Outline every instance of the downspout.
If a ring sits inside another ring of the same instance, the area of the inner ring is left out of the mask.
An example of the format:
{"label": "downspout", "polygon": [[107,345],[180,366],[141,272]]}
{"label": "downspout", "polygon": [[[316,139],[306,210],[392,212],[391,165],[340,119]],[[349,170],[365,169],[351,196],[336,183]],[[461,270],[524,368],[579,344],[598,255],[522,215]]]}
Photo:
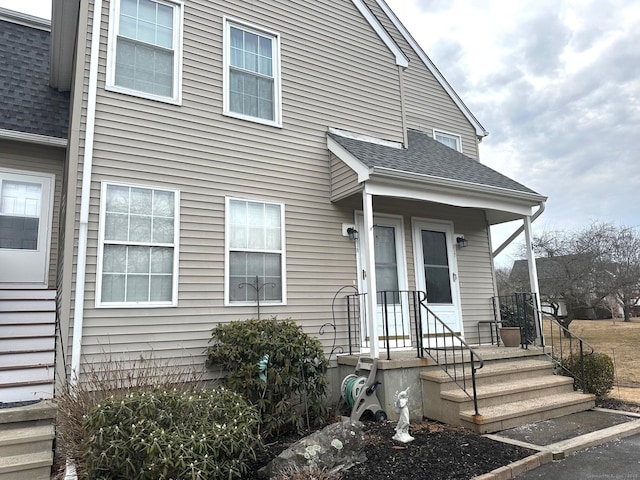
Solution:
{"label": "downspout", "polygon": [[[492,253],[492,257],[494,258],[498,255],[514,241],[525,229],[525,225],[520,227]],[[539,208],[531,218],[530,221],[533,222],[544,212],[545,208],[545,202],[540,202]]]}
{"label": "downspout", "polygon": [[408,148],[408,136],[406,116],[405,102],[404,85],[404,70],[407,68],[400,65],[398,65],[399,83],[400,102],[401,112],[401,121],[403,137],[403,146],[405,149]]}
{"label": "downspout", "polygon": [[81,361],[82,337],[84,311],[86,264],[89,211],[95,126],[97,86],[102,8],[102,0],[95,0],[94,4],[91,43],[86,124],[80,207],[76,279],[75,295],[70,386],[74,386],[78,383]]}

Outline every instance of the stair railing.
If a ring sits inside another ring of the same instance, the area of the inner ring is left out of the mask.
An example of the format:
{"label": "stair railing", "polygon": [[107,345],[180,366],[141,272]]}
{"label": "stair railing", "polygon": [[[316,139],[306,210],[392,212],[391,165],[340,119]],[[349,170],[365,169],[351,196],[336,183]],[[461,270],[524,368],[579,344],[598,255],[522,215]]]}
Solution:
{"label": "stair railing", "polygon": [[[420,292],[420,296],[418,314],[415,318],[415,326],[419,352],[426,353],[473,402],[475,415],[479,416],[477,395],[476,372],[484,366],[484,359],[456,332],[452,329],[426,305],[426,292]],[[471,382],[467,381],[469,372],[471,377]],[[470,365],[470,373],[467,365],[467,361]]]}
{"label": "stair railing", "polygon": [[[544,314],[544,312],[539,312],[539,316],[541,320],[543,336],[543,350],[546,355],[551,358],[554,364],[570,374],[575,380],[581,384],[583,393],[587,393],[584,359],[595,352],[594,347],[577,335],[573,333],[554,318]],[[572,355],[579,355],[580,377],[576,379],[576,373],[569,370],[566,366],[564,360]]]}

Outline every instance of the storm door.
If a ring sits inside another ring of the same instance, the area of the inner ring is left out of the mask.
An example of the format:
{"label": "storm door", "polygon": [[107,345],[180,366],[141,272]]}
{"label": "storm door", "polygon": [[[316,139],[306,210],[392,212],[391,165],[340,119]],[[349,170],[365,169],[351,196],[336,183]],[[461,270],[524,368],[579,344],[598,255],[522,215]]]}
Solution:
{"label": "storm door", "polygon": [[[451,224],[434,222],[414,221],[413,230],[416,267],[416,278],[418,289],[426,292],[426,303],[430,311],[434,314],[456,333],[462,334],[462,327],[460,309],[460,300],[457,269],[457,265],[453,243],[453,232]],[[431,315],[429,315],[428,333],[441,331],[437,326]]]}
{"label": "storm door", "polygon": [[32,173],[0,170],[0,283],[22,285],[46,285],[47,279],[50,242],[50,231],[53,176]]}
{"label": "storm door", "polygon": [[[374,221],[374,242],[376,285],[377,292],[376,311],[380,346],[385,346],[384,342],[385,338],[389,338],[391,348],[397,348],[410,347],[410,326],[407,301],[406,258],[404,246],[403,223],[401,217],[383,216],[375,216]],[[366,293],[366,277],[367,273],[364,267],[364,238],[362,233],[359,240],[359,287],[361,292]],[[357,218],[357,227],[359,231],[364,232],[363,220],[361,216]],[[367,332],[366,319],[363,318],[363,332]],[[364,343],[369,341],[369,334],[365,333]]]}

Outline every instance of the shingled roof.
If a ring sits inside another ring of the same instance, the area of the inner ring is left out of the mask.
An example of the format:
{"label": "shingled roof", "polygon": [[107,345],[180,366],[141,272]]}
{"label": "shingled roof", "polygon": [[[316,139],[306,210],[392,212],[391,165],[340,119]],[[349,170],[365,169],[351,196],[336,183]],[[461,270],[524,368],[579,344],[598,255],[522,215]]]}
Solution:
{"label": "shingled roof", "polygon": [[0,129],[67,139],[69,107],[69,93],[56,90],[49,86],[49,62],[50,32],[39,28],[35,28],[5,20],[0,20],[0,105]]}
{"label": "shingled roof", "polygon": [[535,195],[539,194],[525,186],[465,155],[436,141],[423,132],[408,130],[408,148],[396,148],[382,144],[339,135],[332,132],[327,133],[330,137],[366,166],[370,168],[383,168],[406,173],[437,178],[510,190],[515,192]]}

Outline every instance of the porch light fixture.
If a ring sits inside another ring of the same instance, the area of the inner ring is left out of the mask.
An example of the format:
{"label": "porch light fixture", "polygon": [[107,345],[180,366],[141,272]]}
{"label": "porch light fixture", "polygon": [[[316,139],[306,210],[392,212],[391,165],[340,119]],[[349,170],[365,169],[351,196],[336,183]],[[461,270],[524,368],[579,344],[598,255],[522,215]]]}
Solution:
{"label": "porch light fixture", "polygon": [[463,237],[465,236],[458,236],[456,239],[456,243],[458,248],[464,248],[468,246],[468,241]]}
{"label": "porch light fixture", "polygon": [[359,237],[358,231],[354,228],[353,227],[349,227],[347,230],[347,234],[348,234],[350,240],[354,241],[358,239]]}

